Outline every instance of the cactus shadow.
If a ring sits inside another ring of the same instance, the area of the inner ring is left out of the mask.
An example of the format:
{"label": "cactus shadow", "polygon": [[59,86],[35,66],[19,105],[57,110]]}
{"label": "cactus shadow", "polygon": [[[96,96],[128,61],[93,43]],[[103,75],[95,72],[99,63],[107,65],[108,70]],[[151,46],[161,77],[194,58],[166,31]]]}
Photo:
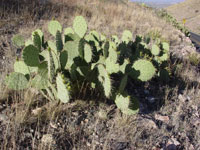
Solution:
{"label": "cactus shadow", "polygon": [[182,78],[175,75],[171,77],[167,82],[160,79],[156,78],[151,81],[144,83],[143,83],[139,81],[133,80],[127,84],[127,88],[129,93],[137,98],[139,102],[139,113],[142,114],[150,114],[153,112],[158,111],[165,105],[167,101],[175,98],[175,96],[178,100],[178,95],[180,94],[184,94],[184,91],[187,90],[200,87],[199,86],[199,83],[195,81],[186,81]]}

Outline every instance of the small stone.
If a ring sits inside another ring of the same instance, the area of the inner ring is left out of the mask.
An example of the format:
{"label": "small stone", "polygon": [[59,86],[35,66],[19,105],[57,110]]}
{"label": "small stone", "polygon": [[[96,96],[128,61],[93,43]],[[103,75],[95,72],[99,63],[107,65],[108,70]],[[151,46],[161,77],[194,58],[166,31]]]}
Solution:
{"label": "small stone", "polygon": [[173,145],[177,146],[181,144],[174,138],[172,138],[168,141],[167,146],[175,144]]}
{"label": "small stone", "polygon": [[77,116],[79,115],[78,112],[72,112],[72,115]]}
{"label": "small stone", "polygon": [[156,120],[159,120],[163,122],[168,123],[169,121],[169,117],[167,116],[163,116],[156,114],[155,117]]}
{"label": "small stone", "polygon": [[89,148],[90,146],[92,145],[88,142],[86,143]]}
{"label": "small stone", "polygon": [[57,125],[55,123],[51,122],[50,121],[50,126],[55,129],[57,129]]}
{"label": "small stone", "polygon": [[194,146],[191,144],[189,148],[189,150],[195,150]]}
{"label": "small stone", "polygon": [[184,102],[188,99],[185,97],[181,94],[179,94],[178,99],[183,102]]}
{"label": "small stone", "polygon": [[85,119],[84,122],[87,123],[89,122],[89,119]]}
{"label": "small stone", "polygon": [[6,115],[2,114],[0,114],[0,121],[5,122],[7,122],[8,118]]}
{"label": "small stone", "polygon": [[33,109],[32,112],[33,115],[38,115],[40,112],[41,114],[42,108],[35,108],[37,109]]}
{"label": "small stone", "polygon": [[50,134],[47,134],[43,135],[41,140],[43,144],[51,144],[53,141],[53,136]]}
{"label": "small stone", "polygon": [[191,97],[189,96],[187,96],[187,100],[190,101],[191,99]]}

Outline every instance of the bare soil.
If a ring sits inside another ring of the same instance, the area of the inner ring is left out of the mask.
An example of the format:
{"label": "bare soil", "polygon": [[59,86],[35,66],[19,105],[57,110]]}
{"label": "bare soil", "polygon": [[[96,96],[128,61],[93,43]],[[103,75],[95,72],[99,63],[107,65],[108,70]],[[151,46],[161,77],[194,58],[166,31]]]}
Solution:
{"label": "bare soil", "polygon": [[[89,97],[85,100],[73,100],[68,104],[62,104],[58,102],[50,102],[43,98],[37,91],[30,89],[25,91],[17,92],[8,90],[3,84],[3,80],[8,72],[12,71],[12,66],[15,59],[15,48],[11,42],[11,37],[23,28],[38,26],[45,20],[49,20],[53,17],[59,16],[61,8],[50,3],[44,9],[34,6],[38,8],[36,12],[45,11],[38,17],[31,12],[29,16],[22,19],[22,23],[17,19],[14,23],[10,23],[10,18],[16,10],[2,17],[0,21],[5,23],[1,26],[0,59],[0,79],[1,83],[0,90],[0,148],[3,150],[11,149],[16,150],[48,150],[52,149],[65,150],[103,150],[195,150],[200,150],[200,107],[199,77],[198,69],[187,62],[182,63],[183,67],[173,73],[168,83],[162,82],[156,79],[147,83],[139,83],[134,81],[129,83],[129,93],[137,97],[140,104],[140,110],[139,114],[131,116],[125,116],[118,110],[112,101],[106,100],[93,100]],[[182,36],[183,40],[178,44],[174,44],[172,49],[180,52],[185,51],[185,47],[181,48],[182,42],[186,39]],[[174,51],[172,58],[172,68],[177,65],[176,59],[177,53]],[[23,15],[20,12],[15,14],[16,19]],[[25,4],[18,7],[23,6],[29,8],[34,5]],[[191,75],[195,71],[195,77]],[[2,4],[0,7],[2,10]],[[32,15],[32,19],[29,18]]]}

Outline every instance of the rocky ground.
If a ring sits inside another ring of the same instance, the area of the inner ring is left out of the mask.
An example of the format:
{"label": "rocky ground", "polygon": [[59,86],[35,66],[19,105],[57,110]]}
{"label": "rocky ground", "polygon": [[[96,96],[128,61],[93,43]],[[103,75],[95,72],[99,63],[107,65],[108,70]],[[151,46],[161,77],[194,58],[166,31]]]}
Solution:
{"label": "rocky ground", "polygon": [[[148,83],[143,84],[135,82],[128,83],[129,92],[137,97],[140,103],[140,110],[139,114],[132,116],[126,116],[121,113],[111,101],[107,100],[73,100],[68,104],[61,104],[57,102],[50,102],[45,99],[36,91],[32,89],[28,89],[27,91],[17,92],[7,90],[3,84],[3,80],[6,74],[12,70],[12,65],[15,60],[15,49],[11,42],[11,37],[18,32],[20,28],[27,28],[22,24],[18,22],[9,26],[1,26],[0,53],[0,79],[1,83],[0,90],[0,136],[0,148],[3,150],[12,149],[25,150],[56,150],[92,150],[150,150],[200,150],[200,109],[199,72],[197,67],[183,60],[188,60],[191,53],[195,52],[195,48],[192,46],[191,41],[178,31],[176,31],[180,38],[175,42],[171,44],[171,55],[174,63],[171,64],[172,68],[183,65],[173,73],[170,80],[166,83],[158,82],[156,79]],[[34,25],[34,21],[29,24]]]}

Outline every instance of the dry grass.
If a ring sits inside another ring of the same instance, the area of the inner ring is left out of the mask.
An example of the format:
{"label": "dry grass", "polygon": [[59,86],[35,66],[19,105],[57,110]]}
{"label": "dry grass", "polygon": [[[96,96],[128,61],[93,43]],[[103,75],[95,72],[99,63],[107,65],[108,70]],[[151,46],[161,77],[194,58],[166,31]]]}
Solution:
{"label": "dry grass", "polygon": [[[90,30],[94,29],[109,36],[115,34],[120,36],[124,29],[128,29],[132,31],[134,35],[139,34],[144,35],[150,33],[155,33],[175,45],[179,44],[183,35],[163,20],[157,17],[155,13],[150,9],[141,7],[140,5],[128,2],[124,2],[92,0],[52,0],[44,6],[34,2],[20,5],[18,0],[9,11],[8,6],[1,7],[0,15],[1,19],[0,26],[4,31],[0,32],[6,35],[0,39],[9,46],[1,48],[4,53],[5,58],[4,63],[1,69],[0,80],[0,104],[4,104],[9,108],[10,112],[8,112],[9,119],[5,127],[4,141],[0,145],[1,149],[20,149],[20,146],[27,142],[32,149],[55,149],[51,146],[56,142],[50,138],[53,133],[61,142],[56,144],[74,147],[77,149],[98,149],[98,147],[103,147],[103,149],[111,149],[110,141],[133,141],[136,145],[143,146],[140,136],[142,136],[145,130],[155,136],[159,130],[159,134],[166,134],[165,130],[152,129],[147,125],[145,120],[141,123],[137,116],[128,117],[122,115],[119,111],[113,112],[113,105],[99,104],[97,108],[95,101],[90,102],[76,101],[74,103],[63,105],[56,102],[49,102],[32,89],[20,92],[9,91],[3,84],[5,75],[13,69],[12,66],[15,59],[15,50],[10,41],[13,33],[21,33],[28,39],[34,29],[41,28],[47,35],[47,25],[49,20],[56,18],[65,27],[72,25],[72,21],[76,15],[83,15],[87,20]],[[72,117],[77,112],[83,112],[88,111],[94,107],[94,111],[89,119],[91,128],[86,128],[89,126],[83,126],[89,121],[84,118],[78,126],[74,126],[67,121],[79,118],[82,114],[78,114],[80,116]],[[187,65],[178,71],[181,76],[189,86],[191,81],[199,80],[199,77],[191,71],[190,65]],[[172,100],[178,97],[178,84],[176,90],[171,87],[165,87],[166,94],[163,98],[169,108]],[[196,100],[200,95],[196,90],[197,86],[195,90],[191,88],[185,89],[184,94],[189,95]],[[28,143],[26,140],[20,140],[26,137],[25,130],[32,130]],[[109,131],[102,131],[98,128],[103,125],[109,126]],[[48,134],[46,146],[44,144],[42,136]],[[102,138],[104,143],[101,146],[95,139]],[[99,137],[95,134],[100,130],[100,134],[106,137]],[[178,109],[176,114],[178,118],[182,110]],[[92,137],[89,141],[84,141],[84,137]],[[164,106],[161,110],[166,111],[171,110]],[[169,114],[174,112],[172,109]],[[12,31],[10,34],[7,30]],[[155,139],[154,136],[149,138]],[[9,22],[9,26],[5,25]],[[184,76],[190,77],[189,79]],[[174,120],[178,120],[176,117]],[[64,127],[58,127],[59,125]]]}
{"label": "dry grass", "polygon": [[199,9],[200,5],[200,1],[198,0],[185,0],[185,1],[171,6],[167,8],[167,11],[175,17],[178,21],[182,23],[182,20],[185,19],[186,19],[186,27],[187,27],[192,31],[198,33],[200,33],[200,21],[199,23],[200,17],[200,11]]}

